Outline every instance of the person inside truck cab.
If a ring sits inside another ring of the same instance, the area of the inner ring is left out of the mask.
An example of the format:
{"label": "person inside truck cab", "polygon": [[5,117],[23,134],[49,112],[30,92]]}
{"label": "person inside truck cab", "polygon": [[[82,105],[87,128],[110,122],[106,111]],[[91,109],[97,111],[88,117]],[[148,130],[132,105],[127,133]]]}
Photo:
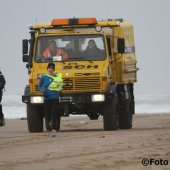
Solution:
{"label": "person inside truck cab", "polygon": [[85,52],[90,53],[99,53],[100,51],[100,50],[97,46],[94,40],[93,41],[92,39],[88,41],[88,45],[85,51]]}
{"label": "person inside truck cab", "polygon": [[68,42],[65,47],[66,50],[74,50],[74,41],[73,40],[69,42]]}
{"label": "person inside truck cab", "polygon": [[51,41],[50,40],[49,45],[45,50],[43,53],[43,55],[45,58],[57,56],[61,56],[63,60],[67,59],[68,57],[67,53],[65,51],[60,48],[58,48],[55,41]]}

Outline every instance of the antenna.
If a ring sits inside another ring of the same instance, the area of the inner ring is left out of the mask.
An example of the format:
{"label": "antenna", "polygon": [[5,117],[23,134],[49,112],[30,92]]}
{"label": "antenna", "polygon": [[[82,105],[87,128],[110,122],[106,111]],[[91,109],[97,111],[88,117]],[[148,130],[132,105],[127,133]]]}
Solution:
{"label": "antenna", "polygon": [[42,6],[44,13],[43,11],[44,17],[44,19],[47,23],[47,10],[46,1],[44,0],[42,2]]}
{"label": "antenna", "polygon": [[36,19],[36,24],[38,24],[38,20],[36,16],[35,21]]}

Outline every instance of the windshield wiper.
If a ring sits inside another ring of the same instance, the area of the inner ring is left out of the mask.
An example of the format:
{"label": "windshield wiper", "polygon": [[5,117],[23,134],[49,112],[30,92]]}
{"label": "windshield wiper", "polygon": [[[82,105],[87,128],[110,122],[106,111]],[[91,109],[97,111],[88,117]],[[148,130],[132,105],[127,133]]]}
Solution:
{"label": "windshield wiper", "polygon": [[80,60],[85,59],[86,59],[85,62],[87,59],[88,62],[92,63],[94,62],[90,60],[85,57],[70,57],[69,60],[76,59]]}

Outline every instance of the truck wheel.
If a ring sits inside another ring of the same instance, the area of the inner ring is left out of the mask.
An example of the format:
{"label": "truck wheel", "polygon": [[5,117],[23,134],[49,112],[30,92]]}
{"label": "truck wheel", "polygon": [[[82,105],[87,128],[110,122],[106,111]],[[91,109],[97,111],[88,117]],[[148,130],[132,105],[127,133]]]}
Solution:
{"label": "truck wheel", "polygon": [[132,117],[131,104],[131,100],[130,96],[128,99],[126,99],[125,94],[123,95],[121,95],[121,100],[119,100],[120,107],[119,114],[119,128],[122,129],[131,129],[132,127]]}
{"label": "truck wheel", "polygon": [[115,93],[114,96],[110,100],[106,102],[105,107],[104,105],[103,116],[104,130],[109,131],[113,130],[117,130],[118,128],[119,112],[119,108],[117,95]]}
{"label": "truck wheel", "polygon": [[134,94],[133,90],[134,92],[133,83],[131,83],[129,89],[130,87],[130,92],[131,102],[130,107],[132,115],[133,114],[135,114],[135,103],[134,98]]}
{"label": "truck wheel", "polygon": [[37,105],[27,104],[27,120],[28,128],[29,132],[42,132],[43,130],[43,118],[42,107]]}

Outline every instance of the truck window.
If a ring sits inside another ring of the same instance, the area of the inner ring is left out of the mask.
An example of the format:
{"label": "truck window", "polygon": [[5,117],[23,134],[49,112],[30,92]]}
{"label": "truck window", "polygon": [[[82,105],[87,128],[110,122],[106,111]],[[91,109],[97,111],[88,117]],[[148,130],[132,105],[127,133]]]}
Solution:
{"label": "truck window", "polygon": [[35,61],[38,62],[61,61],[70,61],[91,60],[104,60],[106,57],[106,53],[104,39],[103,35],[71,35],[67,36],[40,36],[37,40],[36,48]]}

